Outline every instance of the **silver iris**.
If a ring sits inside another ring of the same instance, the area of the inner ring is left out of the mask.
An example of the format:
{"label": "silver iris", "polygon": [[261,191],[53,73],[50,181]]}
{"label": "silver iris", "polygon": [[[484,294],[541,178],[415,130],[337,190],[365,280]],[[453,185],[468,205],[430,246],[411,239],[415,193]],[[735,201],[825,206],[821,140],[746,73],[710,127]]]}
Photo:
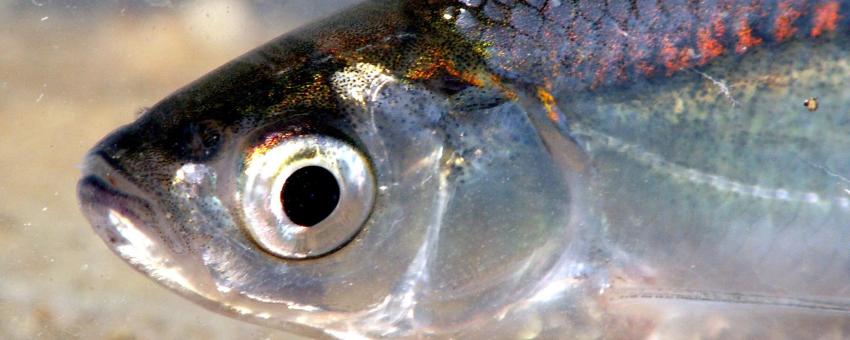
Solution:
{"label": "silver iris", "polygon": [[245,175],[241,190],[241,202],[247,231],[262,248],[277,256],[288,259],[296,259],[322,256],[342,247],[359,232],[369,215],[373,206],[375,191],[375,182],[368,159],[357,149],[344,141],[323,135],[302,135],[280,137],[270,136],[265,144],[255,148],[246,159]]}

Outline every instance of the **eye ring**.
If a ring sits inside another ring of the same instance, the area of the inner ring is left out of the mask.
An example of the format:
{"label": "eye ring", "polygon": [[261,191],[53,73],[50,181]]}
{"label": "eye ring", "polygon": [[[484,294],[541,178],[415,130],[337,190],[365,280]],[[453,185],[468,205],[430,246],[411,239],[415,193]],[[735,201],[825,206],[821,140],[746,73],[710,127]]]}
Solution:
{"label": "eye ring", "polygon": [[[240,193],[246,228],[251,237],[265,250],[279,257],[287,259],[300,259],[322,256],[334,251],[348,243],[362,228],[372,209],[375,192],[375,184],[370,163],[362,153],[350,144],[339,139],[324,135],[285,136],[272,133],[246,157],[243,183]],[[333,199],[333,189],[337,189],[337,202],[328,201]],[[301,211],[306,217],[294,215],[293,211]],[[288,207],[292,203],[296,208]],[[293,186],[297,189],[286,189]]]}

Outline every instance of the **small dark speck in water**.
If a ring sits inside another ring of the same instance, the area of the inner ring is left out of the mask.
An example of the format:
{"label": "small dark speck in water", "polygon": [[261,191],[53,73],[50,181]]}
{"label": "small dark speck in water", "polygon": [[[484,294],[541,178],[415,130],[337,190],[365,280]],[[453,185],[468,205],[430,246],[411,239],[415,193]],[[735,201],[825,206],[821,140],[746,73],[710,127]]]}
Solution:
{"label": "small dark speck in water", "polygon": [[818,103],[817,98],[811,97],[806,100],[805,100],[803,104],[810,112],[815,112],[818,108]]}

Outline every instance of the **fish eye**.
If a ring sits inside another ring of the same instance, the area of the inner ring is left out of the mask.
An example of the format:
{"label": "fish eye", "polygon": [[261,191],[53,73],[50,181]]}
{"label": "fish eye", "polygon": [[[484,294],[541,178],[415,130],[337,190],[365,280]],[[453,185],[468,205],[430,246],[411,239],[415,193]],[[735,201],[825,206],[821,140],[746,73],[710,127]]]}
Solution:
{"label": "fish eye", "polygon": [[375,191],[374,178],[369,160],[357,148],[342,140],[324,135],[307,135],[293,136],[280,133],[272,133],[249,151],[246,157],[240,196],[246,229],[255,242],[265,250],[281,258],[290,259],[312,258],[328,254],[347,244],[362,228],[372,209]]}
{"label": "fish eye", "polygon": [[339,203],[340,188],[335,176],[328,170],[320,166],[311,165],[298,169],[289,176],[284,183],[281,193],[281,200],[285,214],[295,224],[306,227],[312,227],[329,216]]}

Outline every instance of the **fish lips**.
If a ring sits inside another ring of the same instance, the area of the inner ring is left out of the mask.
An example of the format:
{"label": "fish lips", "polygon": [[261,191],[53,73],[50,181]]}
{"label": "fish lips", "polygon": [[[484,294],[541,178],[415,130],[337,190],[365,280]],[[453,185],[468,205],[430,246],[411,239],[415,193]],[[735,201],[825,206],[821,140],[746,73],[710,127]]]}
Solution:
{"label": "fish lips", "polygon": [[86,159],[84,173],[77,186],[77,192],[82,212],[97,233],[109,247],[117,252],[116,248],[133,242],[131,235],[147,235],[155,227],[156,211],[150,200],[143,197],[141,190],[107,162],[101,155],[93,154]]}

